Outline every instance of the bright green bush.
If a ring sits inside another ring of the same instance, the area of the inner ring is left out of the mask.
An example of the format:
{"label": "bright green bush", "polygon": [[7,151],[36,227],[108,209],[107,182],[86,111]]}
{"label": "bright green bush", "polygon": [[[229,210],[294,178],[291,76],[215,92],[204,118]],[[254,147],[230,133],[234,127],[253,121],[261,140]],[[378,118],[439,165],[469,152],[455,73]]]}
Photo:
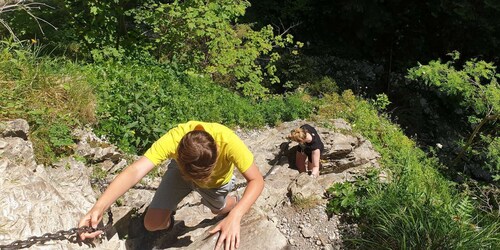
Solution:
{"label": "bright green bush", "polygon": [[246,8],[250,6],[248,1],[240,1],[224,0],[218,1],[188,0],[186,1],[174,1],[167,3],[160,3],[156,1],[148,1],[142,8],[131,11],[138,25],[146,27],[151,33],[144,46],[151,49],[152,53],[164,61],[170,62],[175,61],[185,69],[195,72],[199,72],[211,77],[214,81],[227,87],[240,90],[245,96],[260,97],[264,96],[269,90],[262,84],[265,79],[272,83],[280,82],[275,74],[276,70],[275,62],[281,57],[275,52],[276,48],[283,47],[293,42],[291,35],[281,36],[275,36],[270,25],[266,26],[259,30],[254,30],[251,25],[238,23],[238,19],[244,15]]}
{"label": "bright green bush", "polygon": [[[19,13],[9,16],[7,22],[12,23],[25,39],[37,38],[54,48],[55,53],[94,62],[115,61],[125,61],[131,58],[138,60],[145,54],[158,61],[169,64],[176,63],[186,71],[205,74],[217,83],[238,91],[246,96],[261,98],[269,92],[268,87],[280,81],[276,74],[276,62],[281,58],[277,50],[292,44],[294,40],[290,34],[276,34],[274,29],[270,24],[258,29],[251,25],[240,21],[250,4],[247,0],[232,1],[228,0],[214,1],[193,0],[181,1],[168,1],[148,0],[144,1],[126,0],[96,1],[68,0],[51,1],[53,8],[45,7],[35,13],[43,21],[40,27],[47,29],[46,34],[33,23],[26,22],[32,18],[26,13]],[[57,30],[47,24],[57,24]],[[297,49],[302,43],[295,43]]]}
{"label": "bright green bush", "polygon": [[[3,42],[0,53],[0,86],[2,90],[0,94],[0,119],[25,118],[30,124],[37,157],[40,163],[50,163],[60,156],[72,153],[69,129],[82,124],[95,124],[96,130],[99,134],[107,137],[121,148],[127,151],[141,153],[165,132],[177,124],[191,119],[222,123],[231,126],[256,127],[288,120],[307,117],[315,110],[303,94],[298,93],[285,96],[271,96],[261,100],[248,99],[228,90],[202,75],[191,73],[182,73],[173,66],[160,65],[151,60],[134,61],[129,63],[113,61],[101,64],[92,64],[84,66],[59,59],[38,56],[36,52],[17,43]],[[95,92],[98,98],[93,97]]]}
{"label": "bright green bush", "polygon": [[321,96],[326,94],[335,93],[339,91],[339,88],[335,80],[329,77],[324,77],[320,80],[311,82],[311,83],[306,85],[306,89],[311,95],[316,96]]}
{"label": "bright green bush", "polygon": [[279,95],[276,95],[261,101],[257,107],[259,111],[264,118],[267,124],[275,125],[281,122],[285,121],[289,121],[301,118],[308,117],[312,114],[314,110],[314,105],[312,101],[307,100],[308,96],[302,93],[297,92],[297,93],[288,94],[283,96]]}
{"label": "bright green bush", "polygon": [[256,127],[288,120],[308,117],[313,111],[312,104],[304,103],[300,94],[295,94],[283,97],[275,96],[260,101],[244,98],[214,83],[206,77],[192,73],[181,73],[165,65],[144,65],[136,62],[128,64],[112,63],[100,65],[91,65],[87,68],[87,72],[93,72],[93,76],[88,78],[96,88],[99,99],[97,111],[99,120],[96,130],[100,134],[105,135],[113,142],[117,143],[124,150],[141,153],[145,150],[164,133],[179,123],[191,120],[201,120],[211,122],[218,122],[230,126]]}

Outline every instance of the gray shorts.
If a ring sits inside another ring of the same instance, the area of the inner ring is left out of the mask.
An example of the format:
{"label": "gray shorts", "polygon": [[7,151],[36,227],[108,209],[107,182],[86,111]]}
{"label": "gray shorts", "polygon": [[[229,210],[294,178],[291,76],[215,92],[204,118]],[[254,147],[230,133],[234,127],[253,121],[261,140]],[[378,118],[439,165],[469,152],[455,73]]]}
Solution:
{"label": "gray shorts", "polygon": [[202,197],[202,203],[213,211],[220,211],[226,206],[226,197],[232,189],[235,181],[235,177],[234,174],[230,182],[218,188],[207,189],[198,187],[196,184],[186,181],[183,179],[177,164],[175,160],[171,160],[167,170],[163,177],[161,182],[150,205],[151,208],[167,209],[174,212],[177,208],[177,205],[193,190],[199,193]]}

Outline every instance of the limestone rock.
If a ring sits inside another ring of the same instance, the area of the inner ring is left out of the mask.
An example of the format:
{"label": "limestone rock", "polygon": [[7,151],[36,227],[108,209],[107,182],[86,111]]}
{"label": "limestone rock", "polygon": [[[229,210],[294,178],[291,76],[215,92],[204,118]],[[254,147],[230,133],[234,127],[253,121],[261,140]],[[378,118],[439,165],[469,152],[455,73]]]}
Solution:
{"label": "limestone rock", "polygon": [[32,171],[35,170],[36,166],[34,155],[33,147],[31,142],[18,137],[5,137],[0,139],[0,145],[3,147],[0,147],[0,158],[9,159],[11,162],[28,169]]}
{"label": "limestone rock", "polygon": [[306,173],[301,173],[293,180],[288,187],[289,197],[303,199],[313,199],[318,200],[322,199],[324,191],[323,187],[319,184],[317,180]]}
{"label": "limestone rock", "polygon": [[117,150],[116,146],[108,144],[109,143],[93,134],[91,130],[87,128],[88,129],[80,129],[73,131],[72,135],[76,137],[78,141],[76,147],[75,152],[79,155],[94,163],[99,163],[104,161],[109,160],[116,163],[120,161],[123,155]]}
{"label": "limestone rock", "polygon": [[331,123],[335,129],[343,130],[347,131],[351,131],[352,129],[350,125],[344,119],[340,119],[341,118],[337,119],[333,119],[332,118]]}
{"label": "limestone rock", "polygon": [[[272,222],[268,221],[265,215],[256,209],[251,209],[243,218],[241,224],[241,238],[240,249],[254,249],[258,250],[260,249],[264,250],[271,249],[284,249],[287,245],[287,240],[279,231]],[[207,224],[201,231],[201,235],[199,232],[197,237],[191,237],[192,243],[186,246],[173,247],[168,249],[186,249],[213,250],[219,234],[210,235],[208,232],[212,228],[210,224]],[[186,234],[182,234],[177,237],[181,238],[186,237]]]}
{"label": "limestone rock", "polygon": [[[371,143],[359,136],[339,133],[352,130],[344,120],[332,120],[335,132],[308,122],[316,127],[325,144],[325,153],[322,157],[321,175],[315,179],[304,173],[299,175],[295,167],[295,144],[284,139],[291,129],[298,127],[306,122],[301,120],[283,123],[276,127],[249,131],[235,130],[255,156],[255,163],[266,178],[264,191],[242,220],[240,249],[286,249],[292,246],[299,249],[315,249],[319,246],[336,246],[341,237],[328,238],[324,235],[338,235],[337,224],[330,225],[329,232],[323,233],[325,227],[313,224],[312,218],[321,218],[307,214],[302,218],[289,217],[284,219],[276,208],[282,206],[293,209],[287,196],[322,200],[324,191],[335,182],[350,181],[370,168],[377,167],[377,160],[380,156],[373,149]],[[80,219],[92,206],[98,196],[90,185],[92,167],[69,156],[48,167],[36,164],[31,143],[27,141],[29,129],[24,121],[17,121],[3,124],[19,124],[20,129],[12,129],[8,131],[25,131],[4,133],[6,125],[0,128],[0,203],[2,204],[0,222],[0,245],[31,236],[75,227]],[[112,208],[115,227],[107,232],[108,240],[94,241],[96,249],[213,249],[218,235],[209,235],[208,231],[224,218],[219,216],[214,216],[211,211],[200,203],[201,196],[194,192],[187,196],[178,206],[173,230],[169,232],[150,233],[145,231],[142,222],[145,210],[153,197],[155,191],[130,189]],[[77,139],[76,154],[85,157],[88,162],[108,172],[107,181],[112,180],[117,172],[128,164],[117,148],[94,135],[90,129],[75,130],[73,134]],[[41,245],[34,245],[29,249],[88,249],[90,246],[61,241],[51,241]],[[141,181],[141,185],[158,187],[161,177],[148,176]],[[313,211],[320,213],[326,210],[323,203]],[[235,171],[239,183],[245,181],[241,174]],[[158,167],[161,173],[167,168],[168,162]],[[296,236],[307,237],[308,246],[300,240]],[[241,197],[244,191],[242,187],[234,192]],[[292,227],[293,223],[300,223],[300,230]]]}
{"label": "limestone rock", "polygon": [[346,135],[339,133],[328,133],[322,135],[322,140],[325,146],[325,151],[322,155],[322,159],[340,159],[344,157],[353,151],[358,145],[358,139],[355,137],[350,135]]}
{"label": "limestone rock", "polygon": [[1,123],[0,124],[0,137],[17,137],[23,139],[23,140],[27,140],[29,132],[29,126],[26,120],[21,119],[17,119],[15,120],[9,121]]}

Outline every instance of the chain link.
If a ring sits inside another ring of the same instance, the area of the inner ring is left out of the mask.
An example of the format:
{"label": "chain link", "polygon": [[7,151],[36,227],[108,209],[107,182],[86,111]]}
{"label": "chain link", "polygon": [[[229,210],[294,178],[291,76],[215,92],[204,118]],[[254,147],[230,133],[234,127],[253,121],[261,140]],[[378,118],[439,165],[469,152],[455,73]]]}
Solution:
{"label": "chain link", "polygon": [[82,233],[90,233],[98,231],[105,232],[112,227],[113,221],[111,210],[108,210],[108,222],[105,226],[96,228],[95,229],[88,226],[77,227],[66,230],[61,230],[54,233],[47,233],[40,236],[35,236],[29,237],[25,240],[17,240],[9,244],[5,245],[0,245],[0,249],[5,250],[19,249],[26,248],[30,247],[36,244],[42,244],[48,241],[54,241],[67,240],[71,242],[78,242],[79,238],[77,237]]}
{"label": "chain link", "polygon": [[79,242],[79,238],[78,236],[82,233],[90,233],[98,231],[102,231],[104,233],[112,227],[113,223],[113,216],[110,208],[107,212],[108,216],[108,221],[106,225],[102,227],[93,228],[88,226],[77,227],[66,230],[61,230],[54,233],[46,233],[40,236],[33,236],[29,237],[25,240],[17,240],[6,245],[0,245],[0,250],[6,250],[21,249],[30,247],[36,244],[43,244],[49,241],[56,241],[67,240],[73,243]]}
{"label": "chain link", "polygon": [[[98,231],[106,232],[113,224],[113,216],[110,208],[108,211],[108,222],[105,226],[96,228],[95,229],[88,226],[84,226],[67,230],[61,230],[54,233],[47,233],[40,236],[34,236],[30,237],[25,240],[18,240],[6,245],[0,245],[0,250],[8,250],[28,248],[36,244],[42,244],[48,241],[65,240],[72,242],[78,242],[79,238],[78,236],[82,233],[90,233]],[[280,146],[280,151],[275,162],[265,175],[263,176],[264,180],[270,175],[285,152],[288,148],[289,143],[285,143]],[[94,178],[90,181],[91,185],[95,185],[99,187],[101,192],[101,194],[110,183],[106,180]],[[155,191],[158,187],[154,187],[142,185],[132,187],[133,189],[150,190]],[[236,184],[231,191],[235,191],[248,185],[246,182]]]}

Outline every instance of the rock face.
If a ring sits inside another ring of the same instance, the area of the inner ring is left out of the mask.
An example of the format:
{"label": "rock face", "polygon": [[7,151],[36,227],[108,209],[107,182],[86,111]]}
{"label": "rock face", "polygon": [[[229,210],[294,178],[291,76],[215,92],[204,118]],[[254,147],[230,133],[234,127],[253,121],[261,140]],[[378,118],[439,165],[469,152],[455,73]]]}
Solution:
{"label": "rock face", "polygon": [[[0,221],[0,245],[8,244],[16,240],[25,239],[32,236],[40,236],[45,233],[51,233],[72,228],[77,225],[77,218],[81,217],[92,205],[95,201],[95,195],[89,183],[90,169],[83,164],[72,159],[68,159],[63,168],[53,168],[37,165],[34,159],[33,148],[31,142],[26,140],[28,136],[28,127],[25,121],[15,120],[15,121],[2,124],[3,128],[8,127],[1,132],[0,143],[0,191],[0,205],[2,203]],[[85,249],[89,246],[68,243],[67,241],[49,241],[42,245],[34,245],[30,249]],[[123,249],[124,244],[117,239],[103,242],[101,249]]]}
{"label": "rock face", "polygon": [[[374,151],[370,142],[359,136],[351,135],[349,124],[342,120],[331,120],[332,131],[310,123],[318,129],[326,149],[322,157],[322,168],[320,177],[314,179],[306,174],[299,174],[294,167],[296,145],[283,140],[290,130],[306,123],[302,121],[284,123],[277,127],[254,131],[235,130],[254,154],[256,163],[262,173],[266,175],[266,185],[262,194],[252,208],[244,217],[241,223],[241,236],[240,249],[340,249],[341,239],[337,227],[339,222],[325,215],[325,190],[336,182],[349,181],[369,168],[376,167],[379,154]],[[99,168],[107,174],[106,181],[112,180],[134,157],[127,157],[115,147],[98,138],[88,130],[79,130],[74,132],[77,142],[75,149],[76,156],[63,159],[51,166],[37,165],[34,159],[32,144],[28,139],[29,128],[23,119],[0,124],[0,201],[1,206],[0,229],[0,246],[17,240],[76,227],[79,220],[91,207],[98,196],[91,186],[91,168]],[[143,214],[155,191],[131,189],[112,209],[115,227],[107,233],[107,240],[92,243],[102,249],[213,249],[218,235],[209,235],[208,231],[223,218],[214,215],[200,203],[200,196],[193,192],[179,204],[173,230],[166,233],[150,233],[145,231],[142,224]],[[314,213],[306,211],[303,219],[294,224],[294,210],[291,197],[317,201],[313,206]],[[88,249],[89,245],[65,241],[48,241],[43,244],[32,245],[29,249]],[[162,177],[146,177],[141,183],[150,186],[157,186]],[[234,191],[241,197],[245,190],[241,189]],[[238,182],[244,182],[243,177],[237,173]],[[317,225],[306,222],[314,217]],[[163,164],[160,168],[162,174],[168,164]],[[76,160],[85,158],[86,163]]]}

